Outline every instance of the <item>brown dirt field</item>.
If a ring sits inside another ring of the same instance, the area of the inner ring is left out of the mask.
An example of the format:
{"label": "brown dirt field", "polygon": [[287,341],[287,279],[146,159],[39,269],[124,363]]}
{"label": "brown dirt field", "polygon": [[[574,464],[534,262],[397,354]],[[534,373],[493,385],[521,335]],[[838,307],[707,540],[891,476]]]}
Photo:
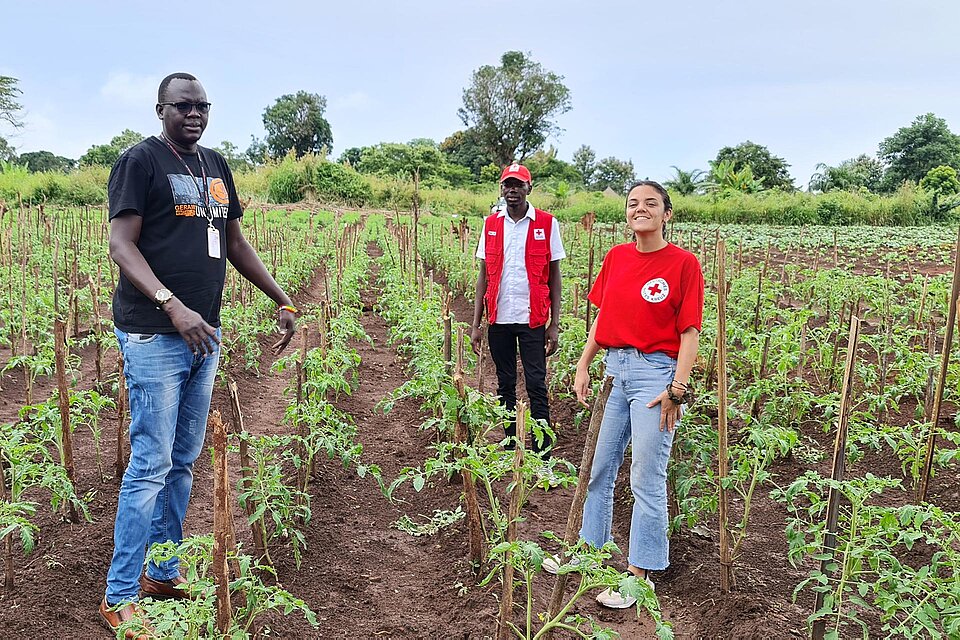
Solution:
{"label": "brown dirt field", "polygon": [[[316,610],[321,625],[315,630],[298,617],[269,619],[273,637],[291,638],[488,638],[495,633],[499,587],[478,588],[467,562],[466,523],[462,521],[435,536],[414,538],[389,526],[403,514],[418,517],[458,505],[460,493],[457,483],[428,485],[420,494],[405,486],[399,504],[388,504],[371,478],[360,479],[337,461],[322,460],[311,487],[312,519],[306,529],[307,547],[299,570],[288,552],[275,553],[280,582]],[[720,594],[716,518],[710,518],[698,532],[683,530],[672,538],[672,567],[654,576],[666,619],[673,621],[677,638],[803,638],[813,599],[805,593],[793,604],[790,594],[811,567],[792,568],[786,561],[785,510],[763,491],[757,498],[750,535],[737,566],[737,590],[726,596]],[[93,442],[87,432],[76,432],[77,493],[91,493],[90,522],[69,524],[40,504],[38,547],[31,556],[16,555],[17,586],[11,594],[0,590],[0,638],[28,638],[54,635],[66,639],[108,638],[96,615],[112,547],[112,532],[119,481],[113,471],[118,417],[103,416],[103,445],[107,479],[101,483],[95,467]],[[365,462],[379,464],[388,480],[404,467],[420,465],[426,457],[431,435],[416,428],[425,417],[413,401],[402,401],[386,416],[375,407],[379,401],[408,377],[388,339],[386,324],[373,310],[378,288],[369,285],[365,291],[363,323],[374,344],[358,343],[360,388],[337,404],[356,419]],[[261,374],[231,371],[239,386],[247,430],[254,434],[283,432],[282,419],[290,373],[270,373],[269,336],[262,336]],[[518,534],[535,540],[543,530],[563,532],[573,489],[534,492]],[[212,531],[212,482],[210,457],[205,451],[196,465],[193,497],[186,524],[187,534]],[[628,638],[651,638],[652,623],[629,612],[604,610],[589,596],[575,607]],[[560,438],[555,454],[579,464],[583,434],[573,426],[577,408],[570,398],[557,398],[551,407]],[[0,421],[13,421],[24,400],[23,374],[17,369],[1,377]],[[625,465],[618,484],[613,537],[625,547],[631,509]],[[932,501],[954,510],[960,506],[960,480],[943,472],[932,481]],[[886,453],[867,456],[850,471],[902,476],[898,461]],[[829,454],[816,466],[781,460],[772,471],[781,485],[811,467],[829,473]],[[86,389],[94,384],[92,350],[82,351],[83,367],[75,386]],[[319,301],[324,279],[317,277],[294,298],[297,305]],[[234,511],[239,540],[248,550],[253,545],[239,506]],[[552,578],[543,575],[535,583],[535,599],[542,604],[552,588]],[[810,423],[802,431],[825,447],[831,447],[832,437]],[[472,315],[472,303],[459,297],[453,310],[461,321]],[[34,390],[35,401],[50,396],[52,380],[40,379]],[[217,388],[213,408],[230,415],[225,389]],[[495,389],[495,375],[485,371],[485,389]],[[230,458],[232,484],[238,476],[237,460]],[[907,498],[891,494],[891,502]]]}

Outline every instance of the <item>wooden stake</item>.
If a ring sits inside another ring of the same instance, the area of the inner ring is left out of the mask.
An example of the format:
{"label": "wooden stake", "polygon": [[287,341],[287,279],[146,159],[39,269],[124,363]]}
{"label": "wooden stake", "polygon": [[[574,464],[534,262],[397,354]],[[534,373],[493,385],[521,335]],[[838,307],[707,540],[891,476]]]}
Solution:
{"label": "wooden stake", "polygon": [[[231,380],[227,383],[233,415],[234,433],[239,436],[239,451],[241,470],[242,486],[246,489],[252,481],[252,469],[250,460],[248,443],[243,436],[245,432],[237,385],[235,381]],[[267,560],[266,545],[266,537],[259,520],[254,520],[250,523],[254,547],[258,557],[262,561]],[[245,511],[248,521],[256,510],[256,505],[249,499],[245,505]]]}
{"label": "wooden stake", "polygon": [[[508,523],[504,542],[511,543],[516,540],[517,527],[523,491],[522,486],[522,469],[524,461],[524,446],[526,430],[527,406],[522,400],[516,403],[516,445],[514,453],[513,472],[513,488],[510,495],[510,501],[508,513]],[[508,640],[514,638],[514,633],[508,624],[512,619],[514,583],[514,568],[512,564],[512,553],[508,551],[504,556],[503,586],[500,607],[497,639],[502,640]]]}
{"label": "wooden stake", "polygon": [[[848,340],[848,348],[840,400],[839,421],[835,442],[831,479],[838,482],[843,480],[845,469],[848,420],[852,396],[853,378],[860,328],[860,319],[854,315],[851,319]],[[832,563],[835,550],[841,493],[832,486],[829,491],[827,514],[822,552],[821,556],[825,558],[820,564],[820,571],[825,575],[831,575],[828,566]],[[812,629],[812,639],[822,640],[825,634],[827,621],[822,618],[814,622]],[[816,596],[814,611],[820,611],[824,603],[824,592],[820,591]]]}
{"label": "wooden stake", "polygon": [[229,573],[227,559],[227,551],[229,543],[229,523],[232,519],[231,508],[227,498],[229,482],[226,456],[227,446],[227,432],[219,411],[215,410],[210,415],[209,423],[212,427],[214,482],[214,512],[213,563],[212,568],[216,592],[215,606],[217,630],[225,636],[229,633],[232,619],[232,610],[229,587]]}
{"label": "wooden stake", "polygon": [[[57,317],[54,322],[54,337],[55,363],[58,392],[58,401],[61,420],[61,427],[60,438],[62,450],[62,457],[61,462],[71,483],[75,483],[75,475],[70,414],[69,389],[67,385],[66,372],[67,351],[66,340],[66,323]],[[68,511],[70,521],[75,523],[79,521],[77,512],[73,503],[69,503]]]}
{"label": "wooden stake", "polygon": [[[467,514],[468,526],[469,552],[470,561],[475,574],[480,574],[483,562],[483,532],[481,515],[474,475],[464,467],[461,471],[465,505]],[[468,425],[460,419],[459,413],[455,425],[455,442],[460,445],[470,446],[471,441]],[[467,396],[462,376],[458,373],[454,378],[454,384],[461,401],[465,405]]]}
{"label": "wooden stake", "polygon": [[[578,539],[583,517],[583,508],[587,495],[587,489],[591,475],[594,456],[606,403],[612,390],[613,377],[605,376],[600,393],[594,402],[581,460],[578,481],[569,512],[563,541],[566,546],[572,546]],[[551,596],[547,620],[552,620],[558,615],[563,605],[564,597],[568,574],[558,575]]]}
{"label": "wooden stake", "polygon": [[960,231],[958,235],[955,251],[955,267],[953,277],[953,284],[948,309],[948,316],[942,351],[940,370],[935,394],[927,440],[923,470],[918,485],[916,493],[916,503],[921,503],[926,500],[936,444],[936,434],[939,421],[951,350],[955,323],[958,313],[958,302],[960,302]]}
{"label": "wooden stake", "polygon": [[[724,240],[720,240],[719,261],[717,292],[718,317],[717,322],[717,380],[718,402],[718,475],[717,482],[719,498],[720,589],[722,593],[729,593],[734,585],[734,579],[732,561],[732,546],[729,533],[729,500],[728,491],[723,485],[729,473],[729,463],[727,421],[727,396],[728,390],[727,373],[726,316],[726,300],[727,294],[725,264],[726,253]],[[762,270],[760,281],[762,285]]]}
{"label": "wooden stake", "polygon": [[[3,550],[5,570],[4,587],[5,591],[9,594],[13,589],[15,585],[15,573],[13,553],[13,549],[12,532],[6,534],[3,538]],[[9,466],[6,462],[2,455],[0,455],[0,501],[5,502],[9,500],[9,495],[7,489],[6,470]]]}

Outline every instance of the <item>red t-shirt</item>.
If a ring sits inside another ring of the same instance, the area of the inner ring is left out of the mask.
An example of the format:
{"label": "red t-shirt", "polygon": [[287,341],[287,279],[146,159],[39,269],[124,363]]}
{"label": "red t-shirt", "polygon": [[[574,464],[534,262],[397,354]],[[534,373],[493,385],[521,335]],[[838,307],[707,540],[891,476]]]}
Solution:
{"label": "red t-shirt", "polygon": [[672,244],[653,252],[645,253],[638,251],[634,242],[615,246],[608,252],[588,298],[599,310],[596,320],[595,340],[602,347],[634,347],[644,353],[663,352],[675,359],[678,355],[681,333],[692,326],[701,331],[704,300],[704,281],[700,265],[695,255]]}

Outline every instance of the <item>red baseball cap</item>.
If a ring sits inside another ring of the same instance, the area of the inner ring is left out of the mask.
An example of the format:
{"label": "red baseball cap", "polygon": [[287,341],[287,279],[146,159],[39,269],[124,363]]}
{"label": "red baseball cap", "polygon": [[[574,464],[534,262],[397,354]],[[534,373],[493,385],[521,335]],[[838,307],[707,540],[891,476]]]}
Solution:
{"label": "red baseball cap", "polygon": [[513,163],[504,168],[500,178],[500,183],[502,183],[509,178],[515,178],[528,183],[532,182],[530,171],[523,165],[517,163]]}

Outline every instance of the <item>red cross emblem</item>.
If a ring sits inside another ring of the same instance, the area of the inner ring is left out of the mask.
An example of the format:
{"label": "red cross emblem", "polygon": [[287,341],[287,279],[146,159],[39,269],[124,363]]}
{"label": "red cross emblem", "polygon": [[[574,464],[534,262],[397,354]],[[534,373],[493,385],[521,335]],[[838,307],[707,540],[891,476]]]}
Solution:
{"label": "red cross emblem", "polygon": [[648,288],[649,291],[652,296],[656,296],[661,293],[660,285],[658,284],[654,284]]}

